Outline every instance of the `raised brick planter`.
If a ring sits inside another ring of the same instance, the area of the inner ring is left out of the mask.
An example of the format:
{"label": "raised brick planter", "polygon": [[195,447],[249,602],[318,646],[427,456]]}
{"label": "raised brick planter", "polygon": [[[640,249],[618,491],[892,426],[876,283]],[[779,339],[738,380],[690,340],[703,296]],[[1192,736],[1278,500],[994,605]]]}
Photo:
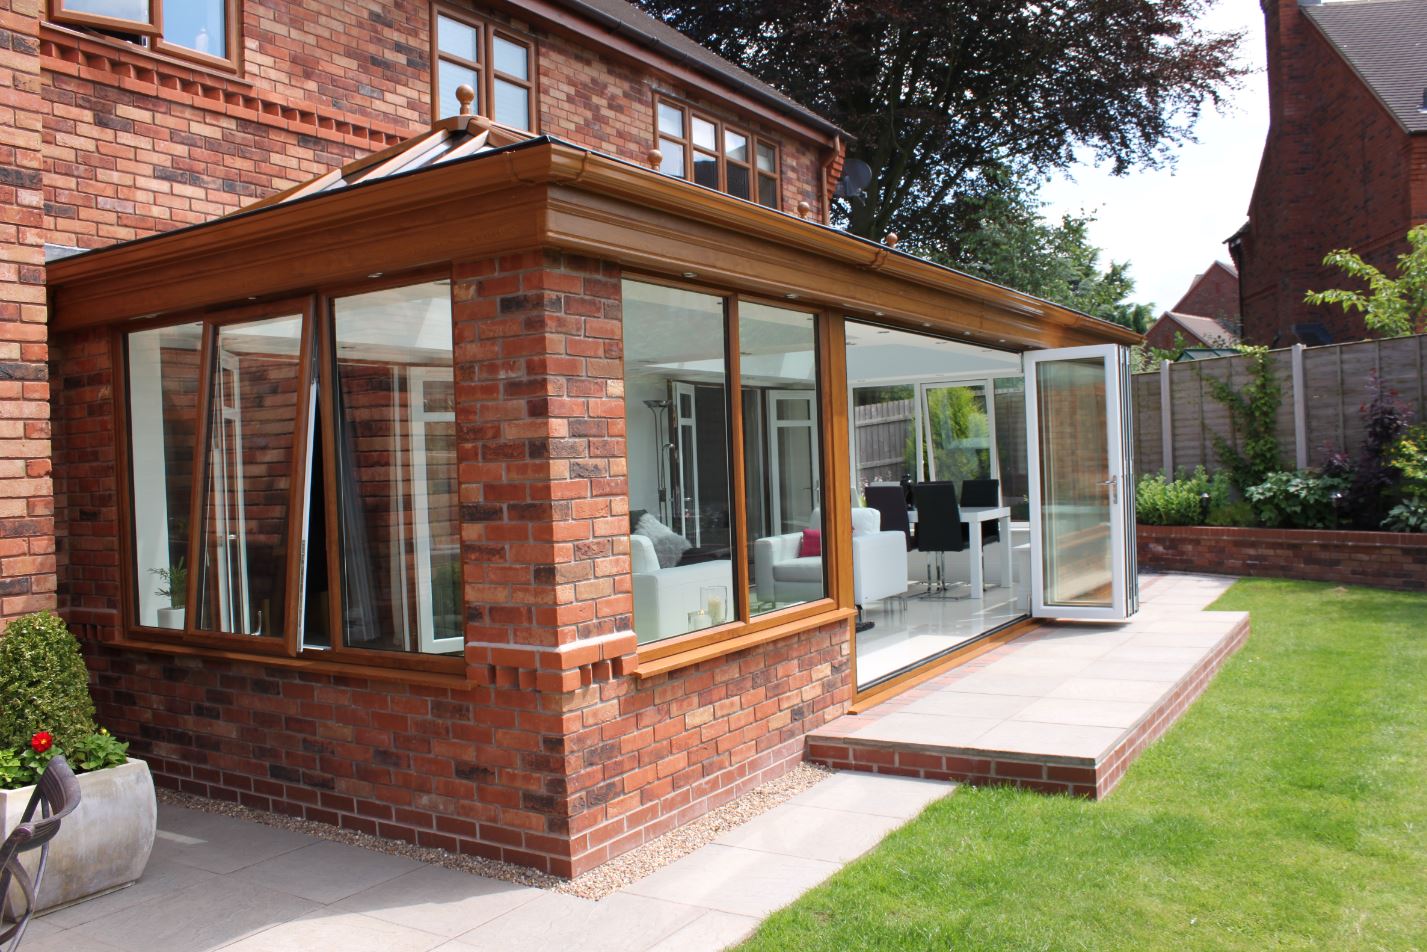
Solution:
{"label": "raised brick planter", "polygon": [[1202,572],[1239,576],[1287,578],[1357,584],[1403,590],[1427,590],[1427,534],[1378,532],[1228,528],[1193,526],[1142,526],[1137,526],[1140,569],[1151,571]]}

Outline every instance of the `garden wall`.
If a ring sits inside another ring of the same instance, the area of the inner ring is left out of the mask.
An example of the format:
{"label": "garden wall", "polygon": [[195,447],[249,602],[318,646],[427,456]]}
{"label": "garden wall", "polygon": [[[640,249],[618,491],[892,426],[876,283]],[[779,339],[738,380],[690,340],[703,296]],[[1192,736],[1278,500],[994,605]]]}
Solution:
{"label": "garden wall", "polygon": [[1137,527],[1139,566],[1150,571],[1205,572],[1238,576],[1288,578],[1355,584],[1402,590],[1427,590],[1427,534],[1407,533],[1141,525]]}

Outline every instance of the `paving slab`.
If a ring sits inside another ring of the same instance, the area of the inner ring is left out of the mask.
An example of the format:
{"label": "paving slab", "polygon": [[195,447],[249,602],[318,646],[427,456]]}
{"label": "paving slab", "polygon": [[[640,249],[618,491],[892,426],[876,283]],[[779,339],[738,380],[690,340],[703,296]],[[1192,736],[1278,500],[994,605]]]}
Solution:
{"label": "paving slab", "polygon": [[158,808],[158,827],[153,856],[159,860],[170,859],[214,873],[224,874],[317,842],[314,838],[298,833],[222,815],[205,813],[161,803]]}
{"label": "paving slab", "polygon": [[303,847],[237,870],[231,878],[236,881],[245,881],[328,905],[420,868],[422,864],[412,859],[330,841],[315,841]]}
{"label": "paving slab", "polygon": [[343,912],[353,912],[453,938],[546,894],[542,889],[509,883],[442,867],[424,865],[418,869],[336,902],[331,908]]}
{"label": "paving slab", "polygon": [[890,832],[905,822],[902,818],[819,808],[796,803],[785,803],[718,837],[715,843],[758,851],[836,863],[847,863],[873,848]]}
{"label": "paving slab", "polygon": [[737,944],[753,932],[759,924],[760,919],[709,910],[690,923],[649,948],[646,952],[720,952]]}
{"label": "paving slab", "polygon": [[[200,868],[180,863],[169,854],[156,850],[139,881],[122,889],[48,913],[34,922],[67,929],[109,916],[136,905],[168,896],[214,878],[216,874]],[[28,937],[24,947],[29,948]]]}
{"label": "paving slab", "polygon": [[881,776],[857,772],[842,772],[792,798],[789,803],[857,813],[865,813],[908,820],[916,816],[929,804],[952,793],[955,785],[944,782],[901,777]]}
{"label": "paving slab", "polygon": [[682,903],[620,892],[597,902],[550,892],[507,913],[439,947],[444,952],[469,952],[472,948],[488,952],[563,952],[568,949],[583,952],[629,952],[646,949],[699,918],[707,910]]}
{"label": "paving slab", "polygon": [[338,912],[325,908],[295,920],[276,926],[224,947],[224,952],[315,952],[329,949],[342,952],[426,952],[446,942],[445,937],[356,913]]}
{"label": "paving slab", "polygon": [[775,854],[713,843],[705,846],[624,889],[620,893],[688,904],[740,915],[762,917],[791,902],[841,868],[840,863]]}

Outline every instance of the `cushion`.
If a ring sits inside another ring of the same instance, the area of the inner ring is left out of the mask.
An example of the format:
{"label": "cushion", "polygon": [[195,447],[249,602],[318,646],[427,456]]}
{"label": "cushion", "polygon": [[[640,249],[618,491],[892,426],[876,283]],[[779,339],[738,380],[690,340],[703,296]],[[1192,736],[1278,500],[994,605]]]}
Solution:
{"label": "cushion", "polygon": [[660,570],[657,554],[651,541],[647,536],[636,534],[630,534],[630,549],[631,571],[637,574],[652,574]]}
{"label": "cushion", "polygon": [[776,580],[786,582],[799,582],[820,583],[823,578],[823,563],[821,557],[802,557],[777,563],[772,566],[772,575]]}
{"label": "cushion", "polygon": [[634,509],[629,512],[629,531],[633,534],[636,530],[639,522],[648,511],[643,509]]}
{"label": "cushion", "polygon": [[672,568],[678,564],[683,553],[691,547],[691,543],[682,536],[662,524],[653,515],[645,514],[640,520],[634,533],[649,538],[654,548],[661,569]]}
{"label": "cushion", "polygon": [[863,508],[859,507],[851,510],[853,534],[875,533],[881,530],[881,514],[879,510],[872,508]]}
{"label": "cushion", "polygon": [[802,533],[798,554],[799,557],[821,556],[822,551],[821,529],[804,529]]}

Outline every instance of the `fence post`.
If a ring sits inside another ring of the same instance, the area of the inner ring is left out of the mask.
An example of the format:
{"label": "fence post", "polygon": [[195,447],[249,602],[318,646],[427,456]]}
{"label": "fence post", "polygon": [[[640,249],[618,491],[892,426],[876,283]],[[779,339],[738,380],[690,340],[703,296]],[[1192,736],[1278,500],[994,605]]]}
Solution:
{"label": "fence post", "polygon": [[1171,362],[1163,358],[1160,363],[1160,391],[1162,442],[1162,460],[1163,470],[1167,478],[1172,479],[1174,472],[1173,449],[1173,419],[1171,397]]}
{"label": "fence post", "polygon": [[1309,458],[1308,453],[1306,391],[1304,380],[1304,358],[1305,344],[1297,343],[1292,346],[1291,359],[1295,445],[1295,464],[1297,469],[1302,470],[1308,468]]}

